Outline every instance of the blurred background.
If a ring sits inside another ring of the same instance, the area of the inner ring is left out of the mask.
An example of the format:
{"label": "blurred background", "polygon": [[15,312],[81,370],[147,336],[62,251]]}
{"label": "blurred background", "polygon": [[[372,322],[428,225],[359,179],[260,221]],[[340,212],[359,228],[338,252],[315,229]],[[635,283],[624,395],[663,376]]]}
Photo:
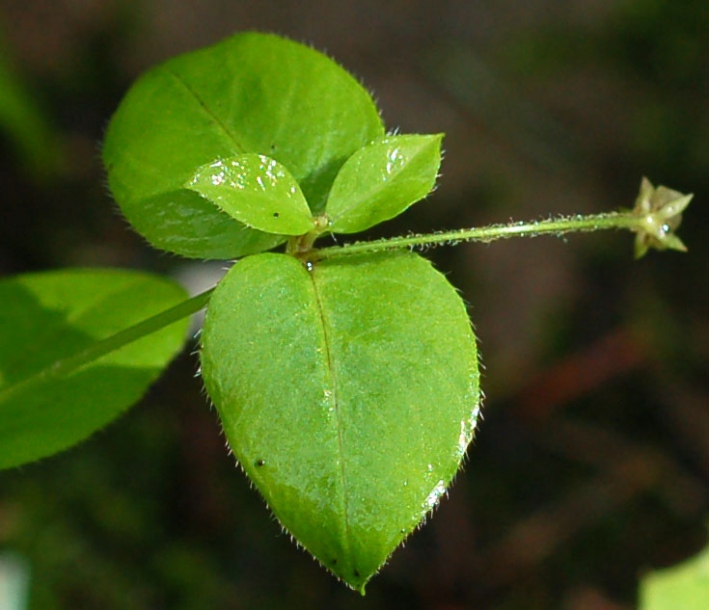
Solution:
{"label": "blurred background", "polygon": [[629,610],[636,606],[638,579],[649,570],[679,562],[706,544],[709,499],[709,5],[703,0],[431,1],[317,0],[0,0],[0,275],[80,265],[140,268],[209,283],[224,265],[192,264],[149,248],[123,221],[105,186],[99,147],[107,121],[136,75],[155,63],[249,28],[279,33],[327,51],[374,91],[388,127],[406,132],[447,132],[442,177],[435,195],[370,236],[453,228],[560,213],[591,213],[632,206],[642,176],[695,196],[679,232],[690,254],[652,252],[640,262],[632,261],[632,235],[617,233],[515,241],[434,249],[428,253],[468,302],[483,353],[485,412],[465,468],[432,519],[395,554],[363,598],[343,587],[288,540],[227,453],[217,420],[203,396],[192,344],[134,410],[77,448],[40,463],[0,473],[0,570],[7,586],[13,573],[19,601],[26,583],[31,610],[143,610],[295,608],[483,610]]}

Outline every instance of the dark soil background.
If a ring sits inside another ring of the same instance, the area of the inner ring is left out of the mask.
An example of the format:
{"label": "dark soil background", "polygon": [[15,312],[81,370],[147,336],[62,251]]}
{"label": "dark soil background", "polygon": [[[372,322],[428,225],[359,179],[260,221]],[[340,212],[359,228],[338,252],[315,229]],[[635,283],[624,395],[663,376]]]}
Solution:
{"label": "dark soil background", "polygon": [[442,177],[436,194],[375,233],[390,235],[576,212],[591,213],[632,205],[642,176],[695,196],[679,232],[690,254],[654,253],[634,263],[631,235],[615,233],[439,248],[427,253],[464,294],[479,338],[484,362],[485,415],[464,470],[432,519],[396,553],[362,598],[337,582],[287,539],[227,453],[216,418],[203,396],[193,349],[187,349],[140,404],[110,427],[65,454],[0,475],[0,553],[20,554],[29,564],[31,610],[345,609],[622,610],[635,608],[638,580],[646,571],[683,560],[706,544],[709,490],[709,5],[703,0],[438,1],[210,0],[0,0],[1,58],[30,93],[22,122],[0,105],[0,275],[77,265],[141,268],[209,282],[216,267],[190,263],[151,249],[122,220],[106,189],[99,147],[106,123],[135,76],[154,63],[249,28],[277,32],[326,50],[374,91],[388,126],[406,132],[447,132]]}

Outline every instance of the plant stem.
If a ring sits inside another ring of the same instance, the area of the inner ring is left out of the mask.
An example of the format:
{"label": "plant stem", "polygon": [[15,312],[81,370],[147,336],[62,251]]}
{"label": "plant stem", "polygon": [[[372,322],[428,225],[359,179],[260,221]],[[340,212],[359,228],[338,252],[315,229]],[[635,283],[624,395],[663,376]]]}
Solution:
{"label": "plant stem", "polygon": [[77,353],[56,361],[40,371],[14,384],[0,389],[0,401],[7,399],[27,386],[52,379],[61,378],[84,366],[106,355],[142,338],[158,331],[182,319],[195,313],[205,307],[214,288],[212,288],[134,325],[104,339],[96,341]]}
{"label": "plant stem", "polygon": [[51,366],[53,373],[61,376],[122,347],[160,330],[182,319],[195,313],[205,307],[214,288],[212,288],[151,317],[111,336],[90,345],[82,351],[68,358],[58,361]]}
{"label": "plant stem", "polygon": [[559,236],[575,232],[590,232],[599,230],[620,229],[634,230],[638,227],[639,219],[633,212],[613,212],[586,216],[582,215],[564,216],[529,222],[515,222],[495,224],[477,228],[462,229],[428,234],[420,234],[355,243],[312,250],[307,259],[313,261],[366,253],[372,253],[390,250],[409,248],[426,248],[441,245],[455,245],[462,242],[480,242],[487,243],[500,239],[515,237],[534,237],[546,234]]}

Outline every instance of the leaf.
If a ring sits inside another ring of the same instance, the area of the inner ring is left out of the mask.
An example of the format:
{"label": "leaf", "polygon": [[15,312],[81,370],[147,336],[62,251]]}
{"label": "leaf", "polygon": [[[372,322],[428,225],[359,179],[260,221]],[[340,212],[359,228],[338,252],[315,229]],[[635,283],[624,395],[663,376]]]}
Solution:
{"label": "leaf", "polygon": [[199,168],[194,177],[186,186],[197,192],[234,218],[248,226],[265,232],[284,235],[302,235],[314,229],[314,221],[307,203],[297,183],[288,170],[276,161],[263,155],[251,153],[234,156],[208,164]]}
{"label": "leaf", "polygon": [[385,133],[373,99],[353,77],[327,57],[303,45],[271,35],[244,32],[210,47],[177,57],[147,72],[129,91],[108,126],[103,153],[111,191],[129,222],[155,246],[195,258],[233,258],[271,248],[283,241],[282,237],[248,228],[184,186],[204,164],[245,153],[263,154],[283,164],[299,184],[314,214],[321,214],[334,177],[345,160],[361,147]]}
{"label": "leaf", "polygon": [[3,338],[0,348],[0,468],[12,467],[50,455],[74,445],[110,422],[138,400],[183,345],[188,321],[183,320],[74,370],[58,364],[101,340],[129,327],[183,300],[185,296],[184,290],[171,281],[134,271],[96,270],[59,271],[22,275],[0,281],[0,301],[3,305],[0,332]]}
{"label": "leaf", "polygon": [[326,567],[362,593],[366,583],[401,542],[435,506],[456,473],[473,433],[479,406],[478,373],[475,341],[463,302],[447,280],[419,255],[409,253],[365,255],[315,263],[309,270],[296,259],[284,254],[261,254],[240,260],[220,283],[210,301],[202,337],[201,359],[204,382],[217,408],[230,446],[241,464],[285,529]]}
{"label": "leaf", "polygon": [[410,135],[388,136],[372,143],[355,152],[343,166],[334,181],[326,207],[326,213],[330,220],[329,230],[335,233],[351,233],[361,231],[398,215],[414,203],[424,198],[434,187],[441,160],[441,146],[442,134],[432,135]]}
{"label": "leaf", "polygon": [[676,566],[652,572],[643,578],[640,589],[640,610],[705,610],[709,599],[709,547],[706,547],[701,553]]}

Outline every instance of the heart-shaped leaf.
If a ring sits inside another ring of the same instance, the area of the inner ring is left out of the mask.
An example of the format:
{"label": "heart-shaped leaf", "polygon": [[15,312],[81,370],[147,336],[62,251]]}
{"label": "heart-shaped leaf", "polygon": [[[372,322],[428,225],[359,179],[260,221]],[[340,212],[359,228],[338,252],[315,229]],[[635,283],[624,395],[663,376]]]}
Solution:
{"label": "heart-shaped leaf", "polygon": [[424,198],[433,189],[440,165],[442,134],[432,135],[409,135],[387,136],[362,148],[352,155],[342,167],[333,184],[326,207],[326,213],[330,221],[329,230],[335,233],[351,233],[361,231],[398,215],[414,203]]}
{"label": "heart-shaped leaf", "polygon": [[272,248],[285,238],[248,228],[184,185],[207,163],[245,153],[264,154],[284,165],[297,181],[314,214],[322,213],[333,179],[346,159],[361,147],[385,133],[378,112],[369,94],[352,76],[327,57],[306,46],[271,35],[244,32],[210,47],[177,57],[147,72],[131,88],[108,126],[103,152],[111,191],[130,223],[156,247],[196,258],[232,258]]}
{"label": "heart-shaped leaf", "polygon": [[314,228],[314,221],[307,203],[296,181],[284,167],[276,161],[263,155],[248,153],[216,161],[199,168],[194,177],[186,186],[202,195],[228,214],[245,225],[265,232],[284,235],[303,235]]}
{"label": "heart-shaped leaf", "polygon": [[284,254],[259,254],[237,262],[217,288],[210,301],[202,337],[202,372],[207,389],[217,408],[231,448],[284,527],[328,569],[359,591],[400,543],[434,507],[456,473],[473,433],[479,406],[478,373],[475,341],[463,302],[449,282],[419,255],[408,253],[354,256],[305,266],[297,259]]}
{"label": "heart-shaped leaf", "polygon": [[178,303],[187,296],[182,288],[169,280],[133,271],[77,269],[24,275],[0,281],[0,299],[4,313],[0,320],[0,451],[0,468],[16,466],[57,452],[79,442],[114,419],[138,400],[167,364],[180,350],[185,340],[188,320],[182,320],[81,367],[61,367],[88,347]]}

